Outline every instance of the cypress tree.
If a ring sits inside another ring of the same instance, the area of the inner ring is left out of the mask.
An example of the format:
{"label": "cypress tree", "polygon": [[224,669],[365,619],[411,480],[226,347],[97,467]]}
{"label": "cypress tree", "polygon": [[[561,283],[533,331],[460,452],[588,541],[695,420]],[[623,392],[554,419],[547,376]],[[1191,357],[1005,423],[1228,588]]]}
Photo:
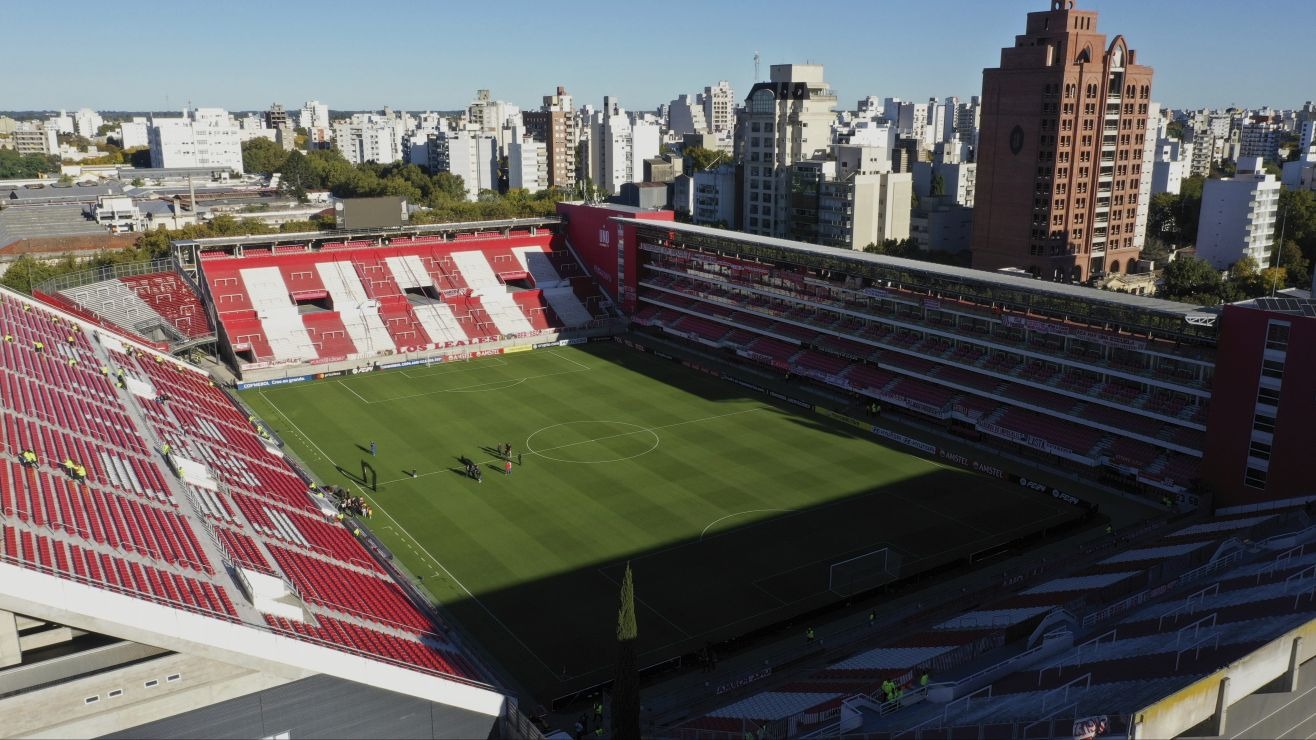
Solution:
{"label": "cypress tree", "polygon": [[611,727],[613,740],[640,740],[640,709],[639,680],[637,662],[637,630],[632,571],[628,561],[622,580],[616,634],[618,645],[616,673],[613,686],[611,704]]}

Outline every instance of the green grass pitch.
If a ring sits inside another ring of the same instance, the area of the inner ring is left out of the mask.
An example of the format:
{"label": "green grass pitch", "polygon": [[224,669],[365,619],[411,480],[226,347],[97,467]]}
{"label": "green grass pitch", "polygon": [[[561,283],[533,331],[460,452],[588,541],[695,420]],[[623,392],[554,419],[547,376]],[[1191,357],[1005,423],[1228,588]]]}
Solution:
{"label": "green grass pitch", "polygon": [[[601,343],[403,369],[244,392],[243,397],[323,481],[366,492],[376,511],[370,527],[461,623],[531,690],[547,694],[609,678],[619,572],[628,559],[634,567],[644,663],[653,663],[830,602],[829,565],[885,546],[901,552],[905,575],[1065,520],[1074,510],[1050,499],[883,446],[872,435],[620,344]],[[505,476],[495,448],[508,442],[524,461]],[[468,479],[458,460],[464,456],[483,463],[483,483]]]}

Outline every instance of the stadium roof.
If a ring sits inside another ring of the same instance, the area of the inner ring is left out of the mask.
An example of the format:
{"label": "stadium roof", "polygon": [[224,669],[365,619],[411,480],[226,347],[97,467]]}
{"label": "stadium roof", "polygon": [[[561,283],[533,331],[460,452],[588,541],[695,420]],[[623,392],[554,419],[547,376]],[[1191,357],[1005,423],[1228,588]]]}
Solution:
{"label": "stadium roof", "polygon": [[10,208],[0,211],[0,247],[22,240],[77,235],[95,235],[108,236],[107,229],[86,217],[83,204],[74,203],[27,208]]}
{"label": "stadium roof", "polygon": [[9,205],[38,204],[52,202],[94,202],[100,196],[123,194],[124,189],[118,182],[91,185],[73,184],[51,184],[38,187],[21,186],[0,188],[0,198]]}
{"label": "stadium roof", "polygon": [[1252,307],[1266,311],[1284,313],[1311,318],[1316,318],[1316,300],[1301,295],[1304,291],[1295,291],[1294,295],[1286,295],[1282,294],[1252,299],[1235,304],[1244,307]]}
{"label": "stadium roof", "polygon": [[742,242],[753,245],[801,252],[907,270],[920,271],[955,280],[990,284],[1037,293],[1045,293],[1067,298],[1177,316],[1187,320],[1191,317],[1213,320],[1217,313],[1216,309],[1132,294],[1100,290],[1072,284],[1053,282],[1007,274],[876,254],[696,225],[622,218],[615,220],[648,228]]}
{"label": "stadium roof", "polygon": [[405,225],[399,228],[381,228],[268,234],[263,235],[216,237],[177,241],[172,244],[176,247],[187,245],[202,249],[276,242],[285,243],[370,236],[384,236],[437,233],[452,231],[483,230],[537,226],[560,223],[561,219],[556,216],[435,224]]}

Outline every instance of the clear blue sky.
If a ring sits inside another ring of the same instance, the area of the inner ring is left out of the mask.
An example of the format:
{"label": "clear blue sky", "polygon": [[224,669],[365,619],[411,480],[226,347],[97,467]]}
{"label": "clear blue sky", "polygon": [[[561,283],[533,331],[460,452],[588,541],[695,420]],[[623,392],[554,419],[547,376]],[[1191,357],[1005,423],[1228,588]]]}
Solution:
{"label": "clear blue sky", "polygon": [[[647,109],[722,79],[731,81],[741,101],[753,82],[753,54],[760,51],[764,79],[769,64],[810,61],[826,64],[826,77],[846,109],[866,95],[921,99],[978,93],[982,67],[995,66],[1001,49],[1023,30],[1026,12],[1047,8],[1049,0],[945,0],[939,3],[880,0],[671,0],[655,3],[595,0],[462,2],[325,0],[313,3],[238,0],[216,3],[67,1],[5,4],[0,110],[92,107],[97,109],[161,110],[193,105],[257,110],[277,101],[292,109],[315,97],[337,109],[454,109],[466,106],[478,87],[529,110],[560,83],[581,103],[600,104],[603,94],[615,94],[628,109]],[[1156,68],[1154,98],[1171,107],[1273,106],[1290,109],[1316,97],[1311,75],[1316,3],[1309,0],[1078,0],[1079,6],[1100,11],[1100,31],[1124,34],[1143,62]]]}

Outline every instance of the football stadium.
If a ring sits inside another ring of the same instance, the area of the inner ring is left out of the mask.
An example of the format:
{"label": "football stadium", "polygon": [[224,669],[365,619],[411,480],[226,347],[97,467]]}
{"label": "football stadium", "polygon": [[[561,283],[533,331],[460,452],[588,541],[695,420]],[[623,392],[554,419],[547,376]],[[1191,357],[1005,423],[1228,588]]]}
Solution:
{"label": "football stadium", "polygon": [[669,212],[564,202],[552,218],[176,241],[172,260],[62,278],[25,295],[0,294],[3,533],[0,563],[0,704],[8,735],[36,737],[543,737],[582,718],[604,727],[615,667],[618,591],[627,567],[634,576],[644,735],[675,738],[1308,736],[1316,624],[1316,483],[1306,464],[1316,403],[1316,303],[1288,294],[1211,308],[674,223]]}

